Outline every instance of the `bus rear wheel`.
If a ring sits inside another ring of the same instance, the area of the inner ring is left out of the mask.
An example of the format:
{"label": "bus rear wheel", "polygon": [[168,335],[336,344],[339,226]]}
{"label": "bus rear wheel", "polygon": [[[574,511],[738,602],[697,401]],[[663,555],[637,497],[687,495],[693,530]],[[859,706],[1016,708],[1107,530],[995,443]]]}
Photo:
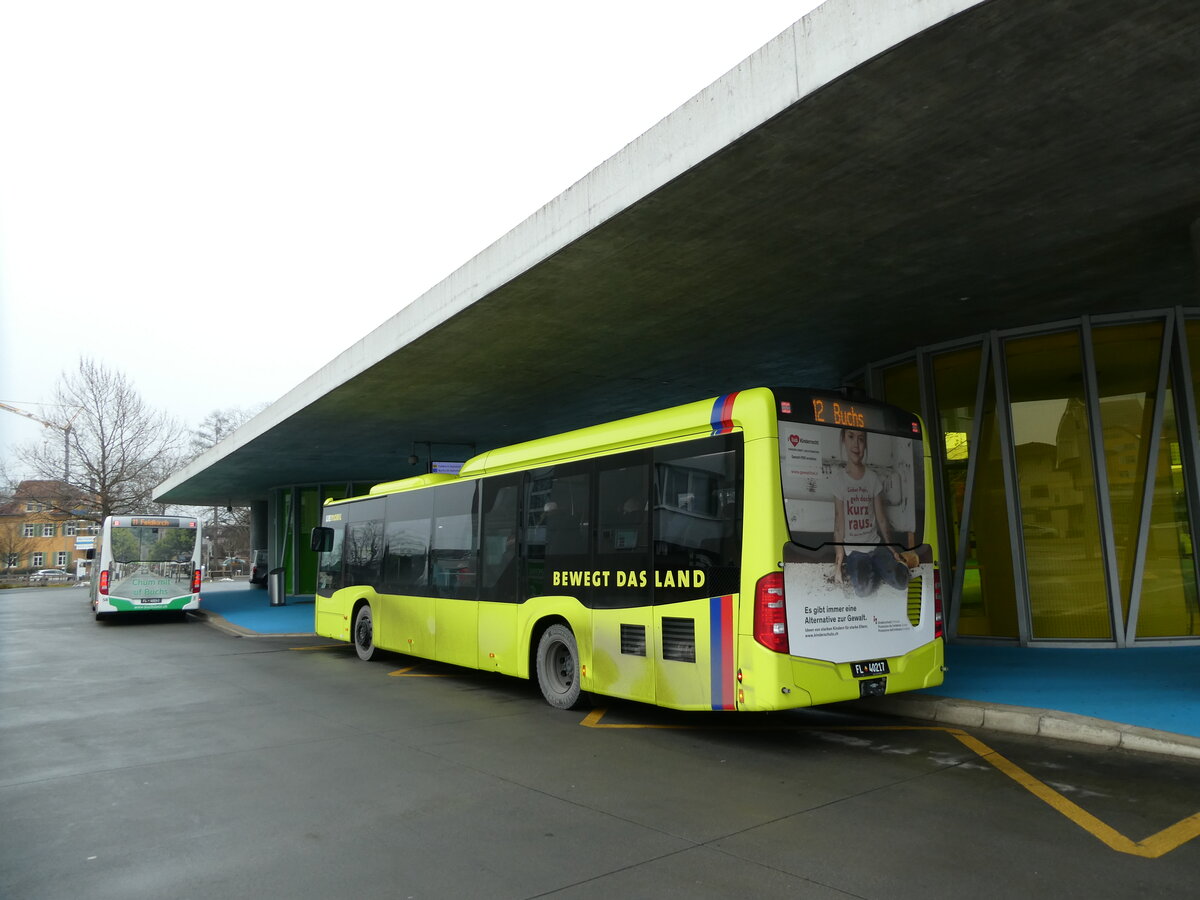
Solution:
{"label": "bus rear wheel", "polygon": [[549,704],[557,708],[566,710],[574,708],[580,704],[581,696],[580,671],[577,642],[571,630],[564,625],[556,624],[547,628],[540,639],[536,658],[538,683],[543,695]]}
{"label": "bus rear wheel", "polygon": [[375,646],[373,640],[373,621],[370,605],[364,604],[355,615],[353,630],[353,640],[358,657],[362,660],[369,661],[375,655]]}

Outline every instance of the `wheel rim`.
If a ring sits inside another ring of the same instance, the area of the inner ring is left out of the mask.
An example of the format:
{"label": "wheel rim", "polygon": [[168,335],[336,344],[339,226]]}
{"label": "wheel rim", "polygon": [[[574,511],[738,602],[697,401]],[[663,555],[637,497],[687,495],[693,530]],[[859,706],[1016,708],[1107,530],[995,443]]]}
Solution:
{"label": "wheel rim", "polygon": [[369,648],[372,644],[372,622],[369,614],[360,614],[356,623],[355,636],[357,646],[365,650]]}
{"label": "wheel rim", "polygon": [[566,645],[561,642],[556,642],[547,648],[546,659],[546,669],[551,686],[559,693],[567,693],[574,683],[575,671],[575,666],[573,657]]}

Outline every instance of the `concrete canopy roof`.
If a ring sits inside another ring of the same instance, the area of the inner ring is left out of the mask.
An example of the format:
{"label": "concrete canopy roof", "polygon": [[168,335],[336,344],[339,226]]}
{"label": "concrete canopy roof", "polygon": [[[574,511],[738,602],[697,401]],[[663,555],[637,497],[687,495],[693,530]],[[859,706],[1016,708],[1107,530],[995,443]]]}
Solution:
{"label": "concrete canopy roof", "polygon": [[1196,273],[1188,227],[1200,216],[1200,4],[1176,0],[1131,4],[1114,0],[907,0],[903,4],[829,0],[156,490],[162,502],[239,504],[265,498],[273,485],[389,480],[417,473],[407,462],[414,441],[434,443],[434,458],[465,458],[472,443],[479,450],[760,384],[835,385],[849,372],[913,348],[1000,329],[1078,316],[1196,304]]}

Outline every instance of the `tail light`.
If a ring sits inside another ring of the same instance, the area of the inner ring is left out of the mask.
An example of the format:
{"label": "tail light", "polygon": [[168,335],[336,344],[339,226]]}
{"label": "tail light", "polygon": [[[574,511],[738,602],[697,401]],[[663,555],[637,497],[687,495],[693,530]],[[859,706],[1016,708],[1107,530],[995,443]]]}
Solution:
{"label": "tail light", "polygon": [[784,590],[784,578],[782,573],[771,573],[759,579],[756,586],[754,612],[754,639],[772,651],[784,653],[789,651]]}
{"label": "tail light", "polygon": [[101,595],[107,596],[109,592],[109,580],[110,574],[108,570],[105,570],[100,573],[98,590]]}
{"label": "tail light", "polygon": [[941,586],[940,571],[934,569],[934,620],[935,638],[944,638],[944,624],[943,603]]}
{"label": "tail light", "polygon": [[193,572],[191,587],[191,593],[199,593],[201,588],[201,570],[197,568]]}

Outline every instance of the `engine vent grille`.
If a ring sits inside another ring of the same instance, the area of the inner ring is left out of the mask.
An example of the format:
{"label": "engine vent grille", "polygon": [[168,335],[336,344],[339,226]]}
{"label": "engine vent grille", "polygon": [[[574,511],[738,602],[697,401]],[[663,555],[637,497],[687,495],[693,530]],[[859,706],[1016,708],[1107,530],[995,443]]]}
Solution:
{"label": "engine vent grille", "polygon": [[662,654],[664,659],[692,663],[696,663],[695,632],[695,624],[693,619],[673,618],[664,617],[662,621],[662,639],[663,645]]}
{"label": "engine vent grille", "polygon": [[646,639],[645,626],[639,625],[621,624],[621,654],[646,657]]}
{"label": "engine vent grille", "polygon": [[909,582],[907,594],[907,616],[912,626],[916,628],[920,623],[922,600],[922,578],[918,576]]}

